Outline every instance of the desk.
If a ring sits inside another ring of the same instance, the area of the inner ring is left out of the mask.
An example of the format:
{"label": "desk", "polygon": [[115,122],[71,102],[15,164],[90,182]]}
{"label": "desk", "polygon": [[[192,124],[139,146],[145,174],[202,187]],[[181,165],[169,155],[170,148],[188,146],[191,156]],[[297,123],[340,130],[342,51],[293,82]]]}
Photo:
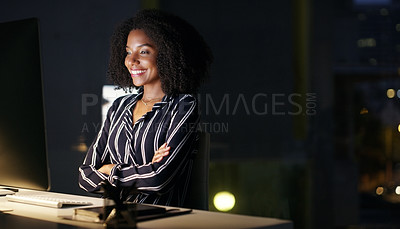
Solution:
{"label": "desk", "polygon": [[[194,210],[189,214],[147,221],[138,223],[137,228],[141,229],[150,228],[224,228],[230,229],[235,228],[256,228],[279,229],[293,229],[292,221],[269,218],[248,216],[232,214],[204,211],[198,210]],[[59,209],[9,202],[4,197],[0,197],[0,209],[12,209],[12,211],[5,213],[0,213],[0,228],[4,229],[21,228],[99,228],[103,228],[101,224],[82,222],[63,219],[62,216],[72,216],[73,212],[75,208],[65,208]],[[59,197],[70,198],[76,200],[81,200],[93,202],[93,206],[102,206],[103,202],[101,198],[54,193],[49,194]],[[22,190],[19,192],[30,193],[43,193],[38,191]]]}

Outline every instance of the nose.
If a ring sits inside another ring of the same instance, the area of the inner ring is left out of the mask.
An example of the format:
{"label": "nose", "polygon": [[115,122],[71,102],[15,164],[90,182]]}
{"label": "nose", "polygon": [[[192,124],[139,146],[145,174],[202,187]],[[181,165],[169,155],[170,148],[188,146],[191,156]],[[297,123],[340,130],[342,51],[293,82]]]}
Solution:
{"label": "nose", "polygon": [[133,54],[130,55],[126,57],[127,59],[127,63],[131,66],[140,64],[140,61],[137,55]]}

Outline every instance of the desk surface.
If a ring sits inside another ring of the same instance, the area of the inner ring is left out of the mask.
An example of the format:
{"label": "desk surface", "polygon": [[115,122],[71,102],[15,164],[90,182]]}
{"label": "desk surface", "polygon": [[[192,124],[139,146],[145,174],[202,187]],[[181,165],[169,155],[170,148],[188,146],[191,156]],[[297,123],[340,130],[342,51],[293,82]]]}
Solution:
{"label": "desk surface", "polygon": [[[153,220],[138,223],[137,228],[226,228],[257,228],[280,229],[293,229],[292,221],[269,218],[248,216],[233,214],[213,212],[197,210],[193,210],[193,212],[189,214]],[[58,209],[38,206],[11,202],[7,201],[4,197],[0,197],[0,210],[12,210],[5,213],[0,213],[0,227],[5,229],[12,228],[23,228],[24,225],[29,225],[29,228],[57,228],[58,224],[70,225],[70,228],[104,228],[101,224],[82,222],[65,219],[61,217],[71,217],[75,208],[66,208]],[[56,193],[48,193],[57,197],[64,197],[79,200],[89,201],[93,203],[93,206],[103,206],[103,199],[99,198],[90,197]],[[20,192],[27,192],[31,193],[36,191],[21,190]]]}

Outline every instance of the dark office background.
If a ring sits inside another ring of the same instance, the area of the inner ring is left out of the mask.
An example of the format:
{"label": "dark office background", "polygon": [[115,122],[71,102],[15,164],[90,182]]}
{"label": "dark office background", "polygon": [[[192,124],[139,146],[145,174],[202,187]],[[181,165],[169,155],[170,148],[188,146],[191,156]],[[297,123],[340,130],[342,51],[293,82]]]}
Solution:
{"label": "dark office background", "polygon": [[295,228],[366,228],[399,226],[400,183],[400,115],[399,111],[400,87],[400,0],[286,0],[276,1],[262,0],[186,1],[182,0],[150,1],[119,0],[51,1],[5,0],[0,3],[0,22],[36,17],[40,23],[40,28],[48,144],[52,191],[81,194],[85,194],[77,185],[78,168],[101,123],[101,87],[107,83],[105,76],[109,52],[109,38],[115,25],[120,21],[131,16],[140,8],[155,7],[177,14],[191,23],[198,29],[212,49],[215,57],[210,79],[202,88],[199,96],[202,106],[203,128],[211,133],[210,196],[210,210],[217,211],[212,202],[213,196],[220,191],[229,191],[236,196],[236,204],[231,213],[280,218],[293,220]]}

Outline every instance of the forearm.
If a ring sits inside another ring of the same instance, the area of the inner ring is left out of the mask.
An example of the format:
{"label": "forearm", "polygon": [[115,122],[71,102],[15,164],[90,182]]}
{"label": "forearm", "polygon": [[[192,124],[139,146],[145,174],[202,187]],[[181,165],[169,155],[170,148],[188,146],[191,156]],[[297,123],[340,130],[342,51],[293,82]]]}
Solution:
{"label": "forearm", "polygon": [[162,158],[161,162],[149,163],[145,165],[138,166],[125,164],[117,164],[112,170],[109,179],[110,183],[124,187],[130,187],[134,185],[141,191],[149,193],[154,192],[158,192],[162,193],[167,190],[168,190],[171,185],[174,185],[175,181],[180,174],[182,170],[187,164],[192,154],[191,154],[197,146],[197,133],[191,132],[178,141],[172,141],[170,151],[168,156]]}
{"label": "forearm", "polygon": [[83,165],[79,167],[79,186],[85,190],[89,192],[91,192],[95,191],[99,189],[99,183],[102,181],[107,179],[107,176],[103,174],[91,166],[89,165]]}

